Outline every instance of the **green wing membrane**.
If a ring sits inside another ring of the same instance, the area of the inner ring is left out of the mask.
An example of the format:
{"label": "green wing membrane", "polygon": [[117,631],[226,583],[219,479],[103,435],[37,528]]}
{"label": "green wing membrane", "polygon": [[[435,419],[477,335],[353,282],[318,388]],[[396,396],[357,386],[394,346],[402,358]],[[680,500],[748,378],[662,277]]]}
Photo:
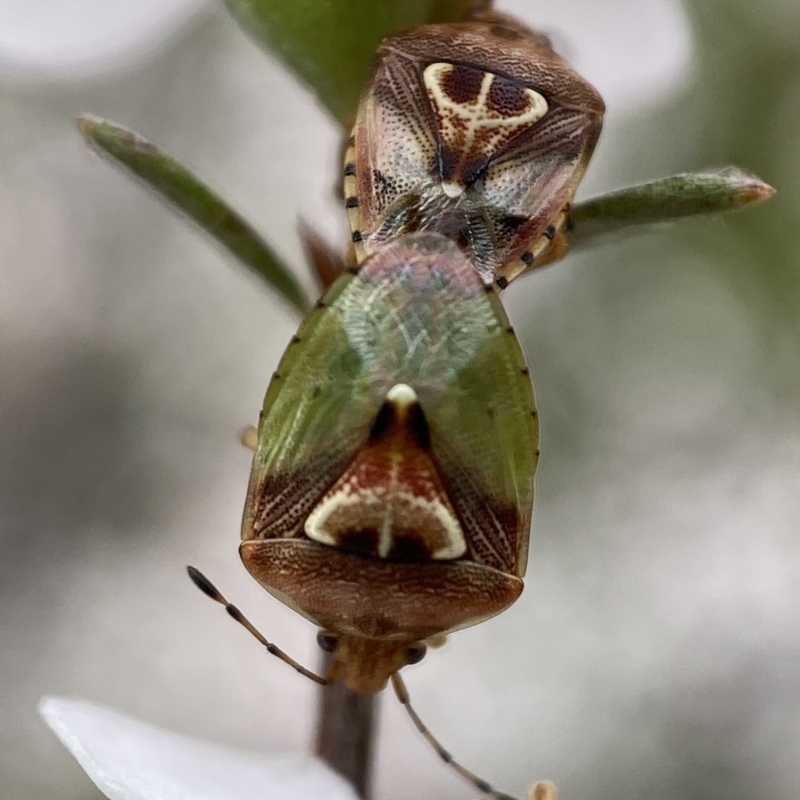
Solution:
{"label": "green wing membrane", "polygon": [[303,523],[329,486],[335,482],[364,443],[389,390],[400,382],[414,388],[429,426],[431,448],[448,495],[464,529],[470,550],[463,558],[519,575],[524,574],[536,466],[538,433],[531,383],[522,353],[497,296],[486,290],[474,269],[453,243],[436,233],[403,236],[369,259],[357,274],[340,278],[302,325],[280,363],[265,398],[243,524],[242,539],[263,539],[303,536]]}

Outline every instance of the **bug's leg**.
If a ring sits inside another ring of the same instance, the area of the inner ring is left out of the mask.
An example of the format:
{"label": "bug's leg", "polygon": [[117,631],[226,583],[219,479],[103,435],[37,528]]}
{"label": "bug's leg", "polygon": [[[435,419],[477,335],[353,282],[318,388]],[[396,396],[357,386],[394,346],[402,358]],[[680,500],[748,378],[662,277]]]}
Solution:
{"label": "bug's leg", "polygon": [[329,680],[317,675],[301,665],[265,638],[236,607],[231,604],[201,572],[192,566],[188,566],[187,571],[192,581],[201,591],[212,599],[224,606],[229,615],[249,631],[266,649],[268,653],[275,656],[306,677],[321,685],[329,685]]}
{"label": "bug's leg", "polygon": [[391,676],[392,685],[399,702],[404,706],[418,731],[422,734],[443,761],[449,765],[457,772],[487,797],[493,800],[515,800],[515,798],[497,791],[489,784],[454,760],[427,728],[410,704],[410,697],[398,671]]}
{"label": "bug's leg", "polygon": [[248,425],[241,430],[239,436],[240,443],[246,448],[254,452],[256,451],[258,444],[258,431],[256,427],[251,425]]}
{"label": "bug's leg", "polygon": [[313,268],[315,274],[323,290],[327,289],[335,280],[348,269],[344,259],[304,220],[300,219],[298,223],[298,231],[303,249],[307,259]]}
{"label": "bug's leg", "polygon": [[557,790],[554,784],[549,781],[540,781],[533,785],[529,790],[527,796],[528,800],[557,800],[558,796]]}

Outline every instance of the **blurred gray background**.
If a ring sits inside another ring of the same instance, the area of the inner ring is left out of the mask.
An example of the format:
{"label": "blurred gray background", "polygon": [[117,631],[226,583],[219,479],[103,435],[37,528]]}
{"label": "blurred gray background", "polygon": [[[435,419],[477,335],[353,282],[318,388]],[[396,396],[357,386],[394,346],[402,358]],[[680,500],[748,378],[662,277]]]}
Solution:
{"label": "blurred gray background", "polygon": [[[543,450],[526,593],[512,609],[494,621],[456,635],[405,678],[417,708],[432,730],[465,764],[506,791],[522,794],[535,779],[550,778],[570,800],[794,800],[800,787],[800,8],[795,0],[685,0],[688,56],[679,80],[625,104],[625,90],[610,95],[608,122],[582,195],[689,169],[734,163],[752,170],[779,189],[774,199],[750,211],[614,241],[519,282],[504,294],[535,376],[543,429]],[[199,14],[139,60],[71,80],[0,74],[0,797],[24,800],[94,800],[100,795],[35,714],[40,695],[79,695],[188,734],[262,752],[307,749],[312,735],[315,688],[272,659],[188,582],[183,565],[197,564],[280,646],[305,663],[316,663],[313,628],[265,594],[241,567],[235,548],[250,459],[236,433],[257,418],[265,386],[298,320],[213,243],[83,146],[71,120],[87,110],[136,128],[194,168],[261,229],[311,289],[294,229],[300,213],[336,243],[346,241],[345,223],[335,195],[339,134],[302,88],[257,49],[221,10]],[[400,800],[472,797],[473,791],[444,768],[388,694],[382,705],[376,797]],[[581,41],[546,3],[501,4],[537,24],[544,16],[586,77],[604,87],[580,59]],[[587,2],[585,11],[622,30],[634,51],[641,35],[615,2]],[[620,66],[618,42],[609,47],[606,74],[638,67]]]}

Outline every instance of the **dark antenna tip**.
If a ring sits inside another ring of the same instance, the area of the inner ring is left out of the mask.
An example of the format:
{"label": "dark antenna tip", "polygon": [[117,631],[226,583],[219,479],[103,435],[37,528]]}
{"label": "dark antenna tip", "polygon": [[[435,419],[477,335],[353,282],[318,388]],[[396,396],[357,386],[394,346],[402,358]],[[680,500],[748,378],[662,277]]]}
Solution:
{"label": "dark antenna tip", "polygon": [[209,580],[197,569],[192,566],[187,566],[187,573],[194,584],[207,596],[223,605],[230,616],[239,623],[266,648],[268,652],[286,663],[301,674],[319,684],[325,686],[330,682],[326,679],[308,670],[266,639],[235,606],[231,605]]}
{"label": "dark antenna tip", "polygon": [[187,573],[194,584],[205,594],[217,602],[224,602],[219,592],[216,588],[199,570],[192,566],[187,566]]}

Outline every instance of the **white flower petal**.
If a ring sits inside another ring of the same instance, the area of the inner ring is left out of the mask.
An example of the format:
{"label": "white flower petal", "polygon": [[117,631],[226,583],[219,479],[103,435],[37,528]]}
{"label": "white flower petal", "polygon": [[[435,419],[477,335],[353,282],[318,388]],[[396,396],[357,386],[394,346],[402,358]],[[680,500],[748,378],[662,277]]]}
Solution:
{"label": "white flower petal", "polygon": [[40,702],[39,710],[46,722],[75,757],[92,780],[110,800],[357,800],[354,790],[341,778],[316,759],[298,754],[260,756],[202,742],[149,725],[107,708],[79,699],[47,697]]}
{"label": "white flower petal", "polygon": [[15,78],[50,80],[80,78],[131,65],[164,45],[177,35],[189,19],[210,5],[208,0],[57,0],[4,0],[0,4],[0,72]]}
{"label": "white flower petal", "polygon": [[592,3],[585,0],[560,0],[556,3],[540,0],[532,7],[530,0],[506,0],[501,5],[503,11],[516,15],[553,37],[555,47],[576,69],[600,91],[610,111],[637,106],[649,100],[657,100],[679,87],[687,75],[692,52],[691,29],[686,13],[678,0],[604,0]]}

